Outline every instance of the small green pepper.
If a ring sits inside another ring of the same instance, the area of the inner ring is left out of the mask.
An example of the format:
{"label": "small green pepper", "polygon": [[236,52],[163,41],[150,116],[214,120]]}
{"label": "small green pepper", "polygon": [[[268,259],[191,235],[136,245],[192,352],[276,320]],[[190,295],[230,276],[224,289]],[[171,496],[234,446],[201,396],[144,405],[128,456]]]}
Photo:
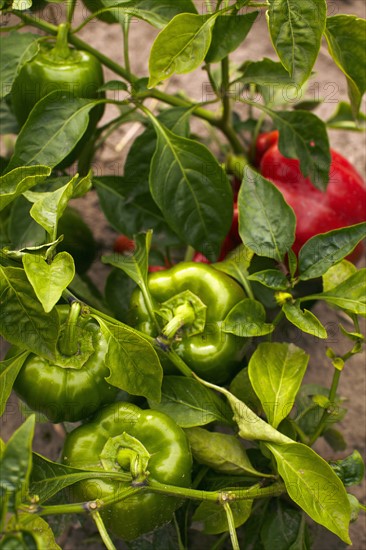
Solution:
{"label": "small green pepper", "polygon": [[[56,91],[71,98],[77,97],[92,99],[103,97],[99,89],[104,83],[102,66],[97,58],[88,52],[68,47],[68,25],[60,24],[58,30],[57,39],[42,43],[39,52],[29,61],[22,66],[12,88],[11,94],[12,108],[20,126],[24,124],[29,114],[37,102],[51,92]],[[74,150],[62,162],[61,166],[67,166],[71,164],[86,146],[96,126],[104,111],[104,105],[97,105],[89,112],[89,123],[86,131]]]}
{"label": "small green pepper", "polygon": [[222,383],[235,373],[244,355],[248,340],[225,332],[224,319],[232,308],[246,296],[239,284],[226,274],[207,264],[191,262],[183,262],[167,270],[151,273],[148,277],[148,287],[156,306],[157,315],[165,326],[160,334],[150,316],[142,292],[137,288],[131,297],[129,322],[135,327],[145,333],[158,338],[161,347],[168,346],[180,356],[192,370],[205,379],[218,383]]}
{"label": "small green pepper", "polygon": [[174,512],[182,502],[175,497],[154,493],[145,489],[150,478],[161,483],[181,487],[189,487],[191,483],[192,456],[185,433],[169,416],[154,410],[142,410],[133,404],[121,402],[109,405],[98,414],[92,422],[79,427],[67,435],[62,456],[63,463],[76,468],[126,473],[131,474],[133,480],[121,481],[111,478],[96,479],[91,476],[88,480],[79,482],[71,487],[72,500],[80,502],[98,499],[103,500],[114,496],[123,495],[123,490],[133,485],[145,487],[139,493],[114,503],[101,510],[101,515],[107,527],[118,536],[126,540],[131,540],[171,520]]}
{"label": "small green pepper", "polygon": [[[60,351],[54,361],[32,354],[27,358],[16,379],[14,389],[21,399],[33,410],[45,414],[49,420],[55,423],[65,421],[78,421],[91,415],[105,403],[109,403],[115,399],[118,389],[108,384],[105,378],[109,376],[109,370],[103,361],[109,345],[96,322],[89,317],[75,319],[71,311],[68,320],[61,328],[62,332],[59,341]],[[62,307],[58,309],[61,320],[65,320],[67,308]],[[72,306],[80,306],[76,303]]]}

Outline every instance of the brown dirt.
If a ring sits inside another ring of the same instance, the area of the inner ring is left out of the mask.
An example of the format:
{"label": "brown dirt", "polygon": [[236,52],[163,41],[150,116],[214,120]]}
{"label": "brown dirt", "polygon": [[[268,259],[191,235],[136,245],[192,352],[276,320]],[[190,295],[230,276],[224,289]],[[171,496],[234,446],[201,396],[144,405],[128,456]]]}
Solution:
{"label": "brown dirt", "polygon": [[[365,364],[365,353],[354,358],[348,363],[342,375],[339,391],[346,399],[347,414],[340,426],[348,445],[347,451],[335,454],[322,440],[316,448],[326,458],[342,458],[357,448],[362,456],[366,457]],[[296,342],[311,354],[310,365],[306,374],[306,381],[321,384],[329,387],[332,375],[332,368],[324,353],[326,348],[330,346],[342,353],[349,347],[341,336],[338,326],[340,321],[348,329],[347,320],[337,312],[317,303],[315,310],[331,335],[327,341],[320,341],[308,336],[293,333]],[[316,95],[319,91],[326,99],[317,112],[324,120],[334,111],[339,101],[347,99],[346,83],[338,68],[330,62],[325,43],[323,44],[309,89]],[[132,125],[127,125],[113,135],[95,160],[94,170],[98,173],[109,174],[121,174],[126,151],[130,143],[126,140],[131,132],[139,129]],[[109,26],[98,22],[97,27],[92,23],[81,32],[81,38],[122,63],[121,33],[118,25]],[[98,241],[100,254],[110,251],[115,233],[110,229],[98,207],[96,196],[91,192],[87,198],[77,200],[76,205],[92,228]],[[132,25],[131,58],[133,72],[142,76],[147,74],[148,52],[156,31],[143,22],[135,20]],[[366,177],[366,158],[365,135],[333,131],[329,132],[331,145],[345,155]],[[257,20],[244,46],[236,52],[234,59],[239,64],[248,59],[259,59],[265,56],[274,58],[273,49],[267,38],[264,15]],[[87,523],[86,531],[76,518],[73,525],[59,538],[63,550],[83,549],[98,550],[104,546],[95,535],[95,529]],[[63,435],[61,427],[39,423],[36,430],[35,449],[54,459],[58,458],[62,445]],[[168,91],[183,90],[198,101],[207,90],[204,72],[197,71],[192,75],[171,78],[166,86]],[[22,410],[16,398],[12,396],[0,425],[1,437],[6,440],[23,419]],[[366,18],[366,5],[363,0],[329,0],[328,4],[332,15],[338,13],[350,13]],[[366,515],[361,513],[359,521],[350,527],[354,550],[366,550]],[[319,535],[314,546],[314,550],[339,550],[347,547],[335,537],[319,529]],[[90,273],[95,283],[102,289],[106,268],[96,261]],[[364,504],[366,501],[365,484],[350,489]],[[79,6],[74,19],[80,22],[85,15],[85,10]],[[104,121],[113,116],[113,108],[107,110]],[[110,71],[106,71],[106,79],[116,79]],[[56,9],[56,19],[61,17]],[[127,141],[121,152],[123,140]],[[202,7],[205,2],[197,2]],[[360,263],[365,266],[365,258]]]}

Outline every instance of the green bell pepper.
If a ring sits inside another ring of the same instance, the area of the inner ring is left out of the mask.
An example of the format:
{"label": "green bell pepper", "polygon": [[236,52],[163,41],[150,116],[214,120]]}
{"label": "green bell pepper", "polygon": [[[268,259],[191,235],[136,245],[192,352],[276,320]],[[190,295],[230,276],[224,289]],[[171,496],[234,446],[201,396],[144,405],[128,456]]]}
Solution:
{"label": "green bell pepper", "polygon": [[103,361],[108,348],[108,343],[96,322],[89,317],[78,317],[78,303],[74,303],[71,308],[69,316],[66,320],[68,308],[58,307],[60,319],[67,321],[61,326],[61,334],[58,341],[59,352],[54,361],[32,354],[27,358],[16,379],[14,388],[19,397],[33,410],[44,414],[54,423],[65,421],[78,421],[91,415],[104,404],[112,402],[116,397],[118,389],[108,384],[105,378],[109,376],[109,370]]}
{"label": "green bell pepper", "polygon": [[[129,321],[132,326],[149,335],[155,337],[162,348],[168,347],[176,352],[192,370],[205,379],[217,383],[224,383],[235,373],[242,359],[248,343],[247,339],[225,332],[224,319],[235,305],[246,297],[244,291],[236,281],[224,273],[207,264],[191,262],[183,262],[167,270],[151,273],[148,277],[148,287],[155,304],[155,309],[160,320],[165,325],[160,334],[151,318],[141,290],[137,289],[133,292],[130,304]],[[166,368],[165,360],[162,367]]]}
{"label": "green bell pepper", "polygon": [[103,500],[114,496],[123,495],[123,490],[132,486],[144,487],[141,492],[118,502],[112,503],[100,512],[107,527],[118,536],[126,540],[131,540],[171,520],[174,512],[183,501],[175,497],[154,493],[147,489],[149,478],[164,484],[182,487],[189,487],[191,483],[191,475],[192,459],[188,441],[184,432],[169,416],[154,410],[142,410],[134,404],[119,402],[108,406],[99,413],[92,422],[82,425],[67,435],[62,455],[63,464],[81,469],[99,470],[132,474],[132,481],[121,481],[111,478],[96,479],[91,476],[88,480],[77,482],[71,489],[72,501],[82,502],[98,499]]}
{"label": "green bell pepper", "polygon": [[[12,108],[20,126],[26,122],[29,114],[37,102],[51,92],[56,91],[71,98],[76,97],[91,99],[101,98],[105,95],[98,90],[104,83],[102,66],[98,59],[88,52],[68,47],[67,39],[68,33],[68,24],[59,25],[57,38],[41,44],[39,52],[29,61],[23,65],[12,87],[11,96]],[[89,123],[85,133],[74,149],[61,164],[62,167],[70,165],[80,155],[88,143],[104,111],[104,105],[97,105],[89,112]]]}

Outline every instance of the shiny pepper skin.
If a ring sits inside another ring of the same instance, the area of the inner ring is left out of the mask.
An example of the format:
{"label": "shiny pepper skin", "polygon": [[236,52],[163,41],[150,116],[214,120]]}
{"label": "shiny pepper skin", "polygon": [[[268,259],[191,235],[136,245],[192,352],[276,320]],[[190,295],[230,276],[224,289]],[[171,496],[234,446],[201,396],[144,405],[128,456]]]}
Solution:
{"label": "shiny pepper skin", "polygon": [[[266,178],[273,182],[282,193],[286,201],[293,209],[297,217],[296,232],[296,238],[293,247],[294,252],[297,253],[306,241],[317,234],[366,221],[366,184],[360,175],[355,169],[342,155],[331,149],[331,161],[329,181],[325,192],[318,189],[300,172],[300,165],[298,160],[284,157],[280,152],[278,146],[278,132],[274,131],[267,134],[260,135],[257,142],[257,160],[260,173]],[[360,247],[356,251],[359,255]]]}
{"label": "shiny pepper skin", "polygon": [[[236,281],[224,273],[205,263],[182,262],[169,269],[148,275],[148,284],[151,295],[156,304],[156,312],[161,304],[182,292],[189,290],[201,299],[207,309],[206,321],[203,331],[197,334],[188,336],[184,325],[172,344],[172,349],[183,359],[190,368],[205,379],[217,383],[222,383],[228,380],[239,367],[249,340],[224,331],[224,318],[235,305],[246,297],[244,291]],[[130,324],[141,331],[154,337],[159,336],[147,310],[142,292],[137,288],[132,295],[130,305]]]}
{"label": "shiny pepper skin", "polygon": [[[93,344],[93,350],[81,366],[70,357],[67,366],[55,361],[32,354],[27,358],[15,381],[14,388],[18,396],[34,411],[42,413],[52,422],[57,423],[65,421],[74,422],[88,417],[105,404],[114,401],[118,391],[116,387],[109,385],[105,379],[111,374],[104,361],[108,347],[108,343],[98,326],[90,317],[79,320],[80,332],[83,338],[89,338]],[[65,309],[62,305],[58,309],[61,320],[66,318]]]}
{"label": "shiny pepper skin", "polygon": [[[99,91],[104,82],[102,65],[95,56],[86,51],[68,47],[68,27],[65,23],[58,26],[58,37],[42,43],[37,54],[22,66],[12,88],[11,95],[12,108],[20,127],[24,125],[31,111],[40,100],[54,91],[53,99],[56,108],[61,98],[71,99],[76,98],[96,99],[104,97],[104,92]],[[104,112],[104,104],[98,104],[92,108],[89,114],[89,121],[86,131],[72,151],[69,151],[68,138],[65,134],[65,157],[58,167],[64,168],[69,166],[78,159],[85,158],[78,166],[79,173],[88,172],[88,158],[91,153],[89,150],[93,143],[91,139],[98,123]]]}
{"label": "shiny pepper skin", "polygon": [[[118,402],[108,406],[100,411],[92,421],[77,428],[67,435],[62,455],[63,463],[76,468],[126,473],[130,473],[136,445],[133,444],[133,439],[144,446],[149,456],[146,469],[148,478],[164,484],[188,488],[191,484],[192,457],[186,435],[173,419],[161,412],[153,410],[143,410],[131,403]],[[100,513],[108,529],[122,539],[131,540],[171,520],[174,512],[182,503],[181,499],[144,490],[136,494],[102,509]],[[92,472],[89,479],[77,483],[71,487],[72,501],[83,502],[116,496],[125,489],[131,486],[131,481],[123,482],[111,477],[93,478]],[[132,439],[126,440],[125,434]],[[144,483],[143,476],[140,483]]]}

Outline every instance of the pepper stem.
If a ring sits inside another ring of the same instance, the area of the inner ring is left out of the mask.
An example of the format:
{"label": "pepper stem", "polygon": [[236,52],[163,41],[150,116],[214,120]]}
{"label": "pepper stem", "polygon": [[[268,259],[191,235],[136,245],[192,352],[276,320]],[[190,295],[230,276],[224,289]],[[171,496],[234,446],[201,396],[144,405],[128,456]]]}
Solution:
{"label": "pepper stem", "polygon": [[75,301],[71,304],[65,328],[62,333],[59,339],[58,343],[58,347],[60,351],[63,355],[70,356],[74,355],[78,352],[79,346],[79,333],[77,323],[80,313],[81,309],[81,305],[79,301]]}
{"label": "pepper stem", "polygon": [[55,58],[65,59],[70,56],[71,50],[68,44],[69,23],[63,23],[58,26],[56,42],[55,46],[52,50],[52,56]]}
{"label": "pepper stem", "polygon": [[139,453],[131,449],[125,448],[120,448],[117,453],[116,462],[120,465],[123,470],[130,471],[133,479],[138,478],[144,474],[144,472],[139,459]]}
{"label": "pepper stem", "polygon": [[162,335],[169,340],[172,340],[177,332],[182,326],[193,323],[196,317],[194,309],[189,303],[185,303],[180,305],[176,308],[174,312],[174,316],[165,326],[162,331]]}

